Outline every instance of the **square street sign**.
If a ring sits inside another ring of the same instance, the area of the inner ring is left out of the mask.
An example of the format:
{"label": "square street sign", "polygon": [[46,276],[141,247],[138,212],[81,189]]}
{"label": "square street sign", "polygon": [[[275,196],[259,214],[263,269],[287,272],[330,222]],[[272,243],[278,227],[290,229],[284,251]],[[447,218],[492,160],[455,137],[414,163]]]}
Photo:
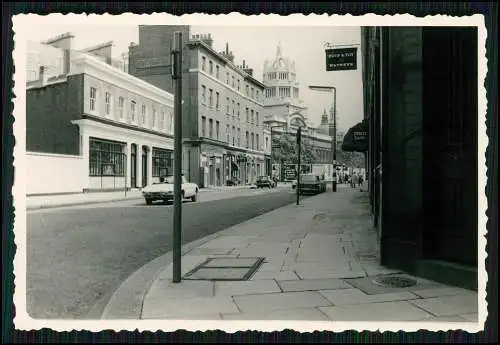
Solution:
{"label": "square street sign", "polygon": [[357,70],[357,47],[351,48],[343,48],[327,49],[325,50],[326,56],[326,71],[352,70]]}

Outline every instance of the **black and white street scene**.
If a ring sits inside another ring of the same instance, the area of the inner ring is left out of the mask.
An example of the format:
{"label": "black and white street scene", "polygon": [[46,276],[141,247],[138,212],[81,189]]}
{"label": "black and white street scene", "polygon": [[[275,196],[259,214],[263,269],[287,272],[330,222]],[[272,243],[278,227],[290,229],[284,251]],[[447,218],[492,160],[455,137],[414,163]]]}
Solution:
{"label": "black and white street scene", "polygon": [[17,254],[24,257],[25,275],[25,308],[17,306],[16,314],[39,320],[242,320],[400,322],[444,323],[444,327],[460,329],[480,321],[483,261],[477,259],[482,250],[478,189],[485,190],[477,156],[482,154],[478,88],[485,77],[478,73],[480,36],[473,20],[469,26],[295,25],[291,18],[288,25],[208,25],[139,21],[111,25],[93,24],[91,18],[57,22],[49,16],[34,17],[17,70],[25,70],[24,109],[16,109],[16,121],[25,133],[21,163],[16,168],[16,182],[21,181],[26,211],[16,209],[16,218],[26,216],[26,229],[15,227]]}

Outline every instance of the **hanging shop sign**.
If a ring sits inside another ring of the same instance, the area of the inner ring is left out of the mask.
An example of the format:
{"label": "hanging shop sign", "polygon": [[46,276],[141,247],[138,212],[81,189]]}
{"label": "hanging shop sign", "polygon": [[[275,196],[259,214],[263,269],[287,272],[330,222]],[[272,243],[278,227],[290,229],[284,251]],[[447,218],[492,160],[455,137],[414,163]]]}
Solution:
{"label": "hanging shop sign", "polygon": [[327,49],[325,50],[326,56],[326,71],[357,70],[357,47],[351,47],[349,48],[341,48]]}
{"label": "hanging shop sign", "polygon": [[364,152],[368,151],[369,142],[368,141],[368,120],[364,120],[349,129],[344,137],[342,145],[342,150],[350,152]]}

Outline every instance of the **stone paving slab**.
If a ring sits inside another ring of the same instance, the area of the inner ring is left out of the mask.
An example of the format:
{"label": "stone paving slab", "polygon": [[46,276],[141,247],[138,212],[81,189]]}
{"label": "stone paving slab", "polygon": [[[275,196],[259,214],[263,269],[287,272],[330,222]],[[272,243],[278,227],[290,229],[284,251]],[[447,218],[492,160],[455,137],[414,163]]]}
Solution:
{"label": "stone paving slab", "polygon": [[146,298],[147,301],[155,301],[160,302],[170,298],[201,298],[199,297],[208,298],[214,296],[214,283],[210,281],[197,281],[183,280],[179,283],[173,283],[171,279],[158,279],[151,285]]}
{"label": "stone paving slab", "polygon": [[455,315],[477,313],[478,309],[478,299],[477,295],[456,295],[454,296],[439,297],[410,301],[410,302],[422,309],[423,309],[436,316],[440,316]]}
{"label": "stone paving slab", "polygon": [[226,255],[230,254],[233,250],[234,249],[228,248],[196,248],[194,249],[187,254],[192,255]]}
{"label": "stone paving slab", "polygon": [[198,248],[221,248],[225,249],[234,248],[242,248],[247,246],[252,240],[258,238],[253,236],[221,236],[202,245]]}
{"label": "stone paving slab", "polygon": [[478,313],[472,313],[468,314],[463,314],[459,316],[470,322],[478,322]]}
{"label": "stone paving slab", "polygon": [[245,281],[225,282],[219,281],[215,282],[215,296],[228,296],[247,295],[256,294],[277,293],[281,292],[280,288],[274,280],[256,280],[254,281]]}
{"label": "stone paving slab", "polygon": [[388,302],[365,304],[349,305],[326,307],[320,307],[319,309],[334,321],[415,321],[419,321],[430,317],[431,315],[413,305],[406,301],[393,301]]}
{"label": "stone paving slab", "polygon": [[267,280],[271,279],[280,280],[299,280],[299,277],[293,272],[295,271],[258,271],[249,279],[252,280]]}
{"label": "stone paving slab", "polygon": [[[397,274],[397,276],[404,277],[408,277],[416,280],[418,284],[411,287],[402,288],[396,287],[387,287],[378,285],[371,282],[378,277],[373,276],[365,277],[366,278],[347,279],[347,283],[348,283],[358,289],[359,289],[368,294],[382,294],[391,292],[408,291],[412,292],[418,290],[435,288],[441,286],[445,286],[435,282],[415,277],[405,274]],[[385,274],[380,276],[386,276]]]}
{"label": "stone paving slab", "polygon": [[190,275],[185,277],[184,279],[197,280],[243,280],[245,276],[251,269],[246,267],[244,268],[201,268],[197,270]]}
{"label": "stone paving slab", "polygon": [[218,314],[214,313],[215,314],[198,314],[194,315],[174,316],[167,316],[163,317],[163,319],[176,320],[187,320],[191,321],[204,320],[222,320],[222,314]]}
{"label": "stone paving slab", "polygon": [[427,298],[447,296],[460,295],[468,294],[473,295],[477,298],[477,292],[469,290],[456,287],[440,286],[439,288],[431,289],[427,289],[415,291],[413,293],[423,298]]}
{"label": "stone paving slab", "polygon": [[237,268],[246,267],[251,267],[257,263],[258,259],[258,258],[245,257],[231,258],[225,258],[222,257],[218,258],[213,258],[203,266],[206,267],[239,267]]}
{"label": "stone paving slab", "polygon": [[383,302],[396,301],[416,299],[420,297],[406,291],[383,294],[373,295],[368,295],[358,289],[354,289],[350,289],[334,290],[323,290],[319,291],[319,292],[335,305],[340,305],[359,304],[370,303]]}
{"label": "stone paving slab", "polygon": [[143,310],[142,319],[180,318],[181,320],[184,316],[208,314],[209,315],[227,313],[237,313],[238,309],[230,297],[220,296],[219,297],[207,298],[198,298],[186,299],[182,298],[176,299],[170,299],[166,300],[162,303],[157,302],[144,305]]}
{"label": "stone paving slab", "polygon": [[285,293],[259,294],[255,295],[237,296],[233,297],[235,303],[242,312],[258,313],[265,313],[272,310],[292,309],[314,307],[327,306],[332,304],[320,294],[316,292],[287,292]]}
{"label": "stone paving slab", "polygon": [[309,291],[328,290],[344,289],[353,288],[348,284],[340,279],[313,279],[311,280],[300,280],[282,281],[278,281],[278,285],[279,285],[283,292]]}
{"label": "stone paving slab", "polygon": [[329,321],[330,319],[322,312],[315,308],[303,308],[299,309],[274,310],[263,313],[249,313],[227,314],[222,314],[222,319],[227,320],[293,320],[316,321]]}
{"label": "stone paving slab", "polygon": [[[182,276],[183,276],[190,271],[200,264],[204,262],[209,257],[206,255],[188,255],[190,254],[182,256],[181,268],[181,272]],[[159,276],[159,279],[173,279],[173,262],[164,269]]]}

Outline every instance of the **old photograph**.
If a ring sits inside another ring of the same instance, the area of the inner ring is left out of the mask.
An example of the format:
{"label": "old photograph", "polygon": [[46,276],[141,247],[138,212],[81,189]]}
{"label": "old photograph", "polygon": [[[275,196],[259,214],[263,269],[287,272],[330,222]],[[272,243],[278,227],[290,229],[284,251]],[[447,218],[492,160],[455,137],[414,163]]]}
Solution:
{"label": "old photograph", "polygon": [[196,330],[196,321],[208,328],[271,326],[271,322],[282,322],[276,327],[329,329],[354,321],[357,325],[345,329],[365,329],[362,323],[397,330],[413,324],[414,329],[482,329],[486,317],[484,252],[486,168],[483,155],[486,147],[484,79],[484,24],[475,17],[440,21],[436,17],[387,25],[390,19],[327,22],[329,17],[298,22],[284,17],[274,26],[269,18],[220,15],[220,21],[164,20],[138,16],[74,16],[31,16],[15,21],[16,139],[14,201],[16,208],[16,327],[65,329],[162,329],[166,326]]}

